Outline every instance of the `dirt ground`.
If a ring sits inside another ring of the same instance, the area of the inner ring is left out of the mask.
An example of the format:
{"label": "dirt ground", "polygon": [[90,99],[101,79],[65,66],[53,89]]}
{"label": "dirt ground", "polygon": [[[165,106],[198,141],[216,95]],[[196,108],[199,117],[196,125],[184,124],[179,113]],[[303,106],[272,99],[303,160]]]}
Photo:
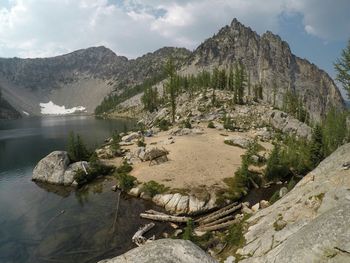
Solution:
{"label": "dirt ground", "polygon": [[[224,187],[223,179],[227,177],[231,177],[241,164],[241,156],[246,150],[237,147],[224,144],[225,135],[238,134],[242,136],[250,136],[250,133],[238,133],[222,131],[202,127],[204,130],[204,134],[196,135],[172,136],[175,143],[167,145],[163,144],[170,137],[169,132],[161,132],[153,137],[145,138],[145,141],[148,147],[152,146],[163,147],[170,152],[168,156],[169,161],[158,165],[153,164],[149,167],[149,162],[142,162],[134,164],[131,175],[136,177],[140,182],[146,182],[152,180],[156,181],[172,188],[192,189],[197,188]],[[272,148],[270,144],[259,142],[263,146],[268,149]],[[137,147],[134,145],[126,147],[132,151]],[[120,160],[112,160],[115,164],[120,163]]]}

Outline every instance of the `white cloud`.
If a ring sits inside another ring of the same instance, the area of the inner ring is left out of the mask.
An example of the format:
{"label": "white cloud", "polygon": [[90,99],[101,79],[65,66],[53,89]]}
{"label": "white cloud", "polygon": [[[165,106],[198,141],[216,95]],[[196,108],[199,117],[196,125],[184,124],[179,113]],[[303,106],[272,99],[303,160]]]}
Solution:
{"label": "white cloud", "polygon": [[235,16],[243,23],[250,26],[259,33],[269,30],[279,33],[279,16],[283,13],[298,13],[302,15],[305,31],[326,41],[345,39],[350,36],[350,18],[348,14],[350,4],[349,0],[263,0],[194,0],[190,1],[180,0],[173,1],[155,0],[18,0],[0,0],[0,56],[18,56],[25,57],[48,56],[56,55],[82,48],[103,44],[112,49],[118,54],[135,57],[164,46],[184,46],[191,49],[195,48],[200,42],[209,37],[221,27],[229,23]]}

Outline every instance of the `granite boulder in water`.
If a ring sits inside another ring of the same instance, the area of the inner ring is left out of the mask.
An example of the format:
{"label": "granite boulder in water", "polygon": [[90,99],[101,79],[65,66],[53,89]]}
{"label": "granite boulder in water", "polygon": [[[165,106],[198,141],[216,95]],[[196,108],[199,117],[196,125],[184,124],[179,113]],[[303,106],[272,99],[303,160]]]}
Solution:
{"label": "granite boulder in water", "polygon": [[63,151],[54,151],[42,159],[38,163],[34,169],[32,179],[33,181],[37,181],[54,184],[65,185],[71,185],[74,181],[74,175],[77,170],[82,168],[82,162],[78,162],[76,163],[70,164],[70,160],[67,152]]}

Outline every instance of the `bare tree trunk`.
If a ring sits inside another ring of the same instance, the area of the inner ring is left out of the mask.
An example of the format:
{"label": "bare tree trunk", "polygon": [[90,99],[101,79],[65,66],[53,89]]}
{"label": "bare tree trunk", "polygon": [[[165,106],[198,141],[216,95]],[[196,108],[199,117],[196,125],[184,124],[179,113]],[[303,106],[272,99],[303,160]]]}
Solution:
{"label": "bare tree trunk", "polygon": [[205,227],[206,226],[201,226],[195,229],[195,231],[205,232],[219,230],[240,222],[240,219],[236,219],[223,223],[211,226]]}
{"label": "bare tree trunk", "polygon": [[152,220],[159,221],[176,222],[181,223],[185,223],[192,218],[188,217],[173,216],[164,214],[153,214],[141,213],[140,216],[142,218],[150,219]]}
{"label": "bare tree trunk", "polygon": [[142,227],[136,232],[132,238],[132,240],[135,244],[139,246],[145,244],[147,240],[143,235],[144,234],[154,227],[156,225],[153,223],[149,223]]}
{"label": "bare tree trunk", "polygon": [[214,221],[225,216],[230,214],[234,212],[242,207],[242,205],[241,203],[237,205],[235,204],[237,203],[234,203],[217,211],[209,215],[201,220],[198,220],[199,224],[203,225]]}

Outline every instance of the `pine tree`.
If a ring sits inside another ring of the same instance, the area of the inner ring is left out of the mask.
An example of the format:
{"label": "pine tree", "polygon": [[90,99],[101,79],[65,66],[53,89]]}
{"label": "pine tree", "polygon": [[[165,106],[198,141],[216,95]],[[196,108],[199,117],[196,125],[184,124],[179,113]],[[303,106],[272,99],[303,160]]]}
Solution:
{"label": "pine tree", "polygon": [[168,94],[169,94],[169,98],[171,106],[172,121],[173,123],[175,122],[176,104],[177,91],[179,84],[179,79],[176,73],[176,72],[172,57],[167,62],[165,67],[165,71],[168,78],[168,80],[165,84],[165,88]]}
{"label": "pine tree", "polygon": [[341,57],[337,59],[336,63],[334,64],[337,74],[336,78],[342,85],[347,92],[349,100],[350,98],[350,39],[346,48],[342,50],[342,52]]}
{"label": "pine tree", "polygon": [[313,168],[317,166],[323,159],[324,158],[323,147],[323,140],[322,129],[320,125],[318,123],[314,128],[313,130],[312,137],[310,145],[310,160],[312,164]]}
{"label": "pine tree", "polygon": [[327,114],[323,122],[323,140],[324,152],[325,156],[329,155],[333,152],[340,146],[346,142],[348,133],[346,121],[346,113],[340,111],[333,107]]}
{"label": "pine tree", "polygon": [[144,109],[150,112],[152,112],[156,110],[159,104],[158,92],[157,88],[153,88],[150,86],[149,86],[145,88],[143,96],[141,98],[141,102],[143,103]]}

